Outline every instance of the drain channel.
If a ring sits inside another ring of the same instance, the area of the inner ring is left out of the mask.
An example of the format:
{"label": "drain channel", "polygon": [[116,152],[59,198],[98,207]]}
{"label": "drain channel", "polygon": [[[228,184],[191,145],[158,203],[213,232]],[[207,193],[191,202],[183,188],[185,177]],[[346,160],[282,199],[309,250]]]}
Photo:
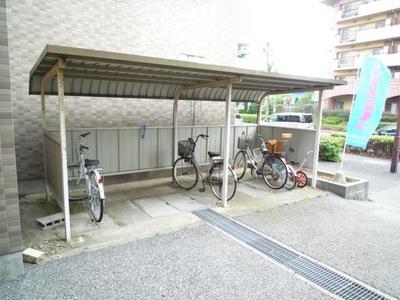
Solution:
{"label": "drain channel", "polygon": [[204,209],[192,212],[205,221],[255,249],[268,257],[278,263],[293,271],[297,274],[328,292],[332,296],[350,300],[365,299],[378,300],[395,299],[350,277],[332,269],[304,255],[270,239],[247,227],[210,209]]}

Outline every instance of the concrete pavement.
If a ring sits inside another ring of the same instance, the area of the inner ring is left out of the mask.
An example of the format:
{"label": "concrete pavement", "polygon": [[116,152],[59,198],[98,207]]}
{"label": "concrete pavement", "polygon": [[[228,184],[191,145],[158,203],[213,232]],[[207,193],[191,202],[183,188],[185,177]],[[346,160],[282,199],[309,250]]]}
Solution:
{"label": "concrete pavement", "polygon": [[[343,168],[345,175],[352,176],[369,180],[370,184],[369,189],[369,199],[376,202],[395,207],[400,208],[400,172],[396,174],[390,173],[390,160],[384,159],[367,157],[350,154],[346,154],[345,157]],[[320,161],[319,166],[320,170],[335,172],[339,169],[339,163],[325,162]]]}

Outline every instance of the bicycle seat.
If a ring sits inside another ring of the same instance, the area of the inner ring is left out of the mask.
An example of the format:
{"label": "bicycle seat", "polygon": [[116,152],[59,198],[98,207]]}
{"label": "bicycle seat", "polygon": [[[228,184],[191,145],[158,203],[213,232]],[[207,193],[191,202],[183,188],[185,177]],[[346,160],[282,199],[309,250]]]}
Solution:
{"label": "bicycle seat", "polygon": [[95,166],[99,164],[99,160],[97,160],[85,159],[85,167]]}
{"label": "bicycle seat", "polygon": [[220,153],[209,151],[208,150],[208,154],[210,158],[218,156],[220,156]]}

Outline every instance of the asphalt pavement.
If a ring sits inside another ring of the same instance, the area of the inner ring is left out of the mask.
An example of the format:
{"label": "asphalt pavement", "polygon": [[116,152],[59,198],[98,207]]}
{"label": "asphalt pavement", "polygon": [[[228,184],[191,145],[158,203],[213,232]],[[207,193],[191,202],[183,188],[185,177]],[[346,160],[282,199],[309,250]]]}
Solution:
{"label": "asphalt pavement", "polygon": [[329,195],[318,198],[295,203],[251,214],[237,218],[241,222],[321,262],[339,270],[390,295],[400,298],[400,209],[386,205],[368,201],[347,200],[335,195]]}
{"label": "asphalt pavement", "polygon": [[328,299],[330,298],[289,272],[274,264],[231,238],[207,225],[202,225],[169,234],[133,242],[123,245],[46,262],[39,265],[26,265],[26,274],[18,281],[0,283],[0,299],[166,299]]}

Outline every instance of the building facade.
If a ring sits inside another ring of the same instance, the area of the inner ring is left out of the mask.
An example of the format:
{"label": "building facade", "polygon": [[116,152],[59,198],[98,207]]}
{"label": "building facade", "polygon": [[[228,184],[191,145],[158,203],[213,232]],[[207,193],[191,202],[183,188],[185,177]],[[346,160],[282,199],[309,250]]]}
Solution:
{"label": "building facade", "polygon": [[[19,1],[7,1],[11,82],[11,95],[13,107],[18,180],[38,178],[43,176],[40,96],[28,96],[28,85],[29,71],[46,44],[52,44],[175,59],[188,60],[211,64],[234,65],[238,62],[238,38],[252,31],[247,27],[252,23],[244,19],[238,0],[189,0],[157,0],[153,1],[109,0],[90,0],[86,1],[70,0],[47,1],[43,0],[23,0]],[[67,97],[66,102],[66,128],[118,127],[125,126],[168,126],[172,124],[172,101],[154,101],[135,99],[91,99],[87,101],[74,97]],[[225,103],[208,103],[180,101],[178,124],[185,125],[223,124]],[[50,96],[48,109],[53,109]],[[54,113],[54,120],[58,116]]]}
{"label": "building facade", "polygon": [[0,281],[6,279],[14,279],[20,275],[23,271],[21,251],[22,247],[17,184],[15,153],[12,108],[9,63],[8,38],[6,4],[5,0],[0,0]]}
{"label": "building facade", "polygon": [[377,56],[391,71],[393,78],[385,108],[385,112],[397,113],[398,98],[400,95],[400,0],[329,0],[324,2],[333,6],[336,11],[335,48],[335,53],[332,70],[336,79],[342,79],[348,81],[348,85],[336,87],[332,90],[324,92],[325,106],[326,109],[340,109],[349,110],[356,87],[355,82],[358,70],[364,56]]}
{"label": "building facade", "polygon": [[[21,252],[22,248],[18,198],[17,180],[43,178],[42,127],[40,97],[28,95],[29,72],[46,44],[50,44],[110,51],[174,59],[189,60],[205,63],[236,66],[239,62],[238,51],[239,39],[253,31],[248,27],[252,20],[245,20],[249,15],[244,12],[239,0],[135,0],[59,0],[55,1],[37,0],[0,0],[0,279],[14,278],[22,272]],[[66,128],[100,128],[139,126],[172,126],[172,101],[111,98],[113,99],[95,99],[66,97]],[[179,108],[178,125],[211,125],[224,123],[225,103],[215,103],[180,101]],[[48,96],[46,106],[49,116],[48,125],[57,120],[57,98]]]}

